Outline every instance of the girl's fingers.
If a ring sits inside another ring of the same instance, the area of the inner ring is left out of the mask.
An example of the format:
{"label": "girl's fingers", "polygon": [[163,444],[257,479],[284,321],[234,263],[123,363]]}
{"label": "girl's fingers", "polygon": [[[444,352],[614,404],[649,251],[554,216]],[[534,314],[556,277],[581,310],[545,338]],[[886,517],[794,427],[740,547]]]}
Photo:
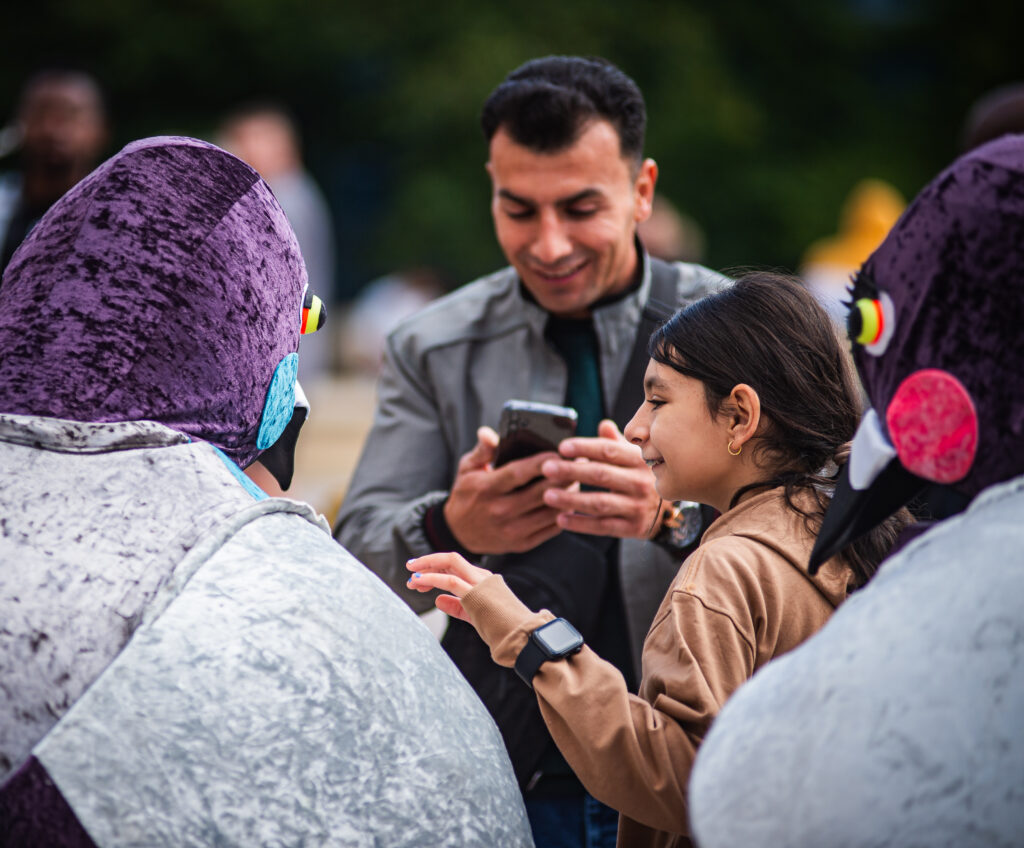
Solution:
{"label": "girl's fingers", "polygon": [[407,564],[407,568],[411,571],[425,575],[430,574],[447,574],[458,578],[468,584],[470,589],[492,573],[472,565],[460,555],[455,553],[438,553],[410,560]]}
{"label": "girl's fingers", "polygon": [[408,581],[408,587],[422,592],[434,589],[439,589],[460,598],[472,589],[474,585],[454,574],[434,572],[434,573],[413,573]]}
{"label": "girl's fingers", "polygon": [[436,599],[435,604],[439,610],[450,616],[464,621],[468,623],[472,623],[469,617],[466,613],[459,599],[450,595],[441,595]]}

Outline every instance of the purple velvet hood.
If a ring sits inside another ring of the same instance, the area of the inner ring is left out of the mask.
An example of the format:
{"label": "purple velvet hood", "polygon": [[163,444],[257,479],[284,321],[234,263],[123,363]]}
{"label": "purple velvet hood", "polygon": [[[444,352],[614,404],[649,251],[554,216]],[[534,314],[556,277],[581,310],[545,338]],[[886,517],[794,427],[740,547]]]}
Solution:
{"label": "purple velvet hood", "polygon": [[272,379],[277,393],[288,395],[288,380],[273,379],[278,365],[297,350],[306,273],[293,231],[269,188],[252,168],[215,146],[190,138],[160,137],[132,142],[62,197],[30,233],[9,264],[0,287],[0,412],[99,422],[151,420],[217,446],[243,468],[258,457],[261,421]]}
{"label": "purple velvet hood", "polygon": [[[971,497],[989,485],[1024,473],[1024,380],[1022,356],[1024,329],[1024,136],[1013,134],[961,156],[921,192],[877,250],[868,258],[854,286],[854,298],[881,295],[892,299],[890,339],[882,351],[861,343],[853,347],[857,366],[867,392],[904,467],[930,481],[947,484]],[[952,397],[941,383],[938,373],[958,382],[963,390]],[[923,369],[932,369],[933,380],[917,379]],[[920,382],[915,396],[909,392],[913,380]]]}
{"label": "purple velvet hood", "polygon": [[841,478],[812,555],[812,568],[925,489],[939,487],[963,505],[988,486],[1024,474],[1024,376],[1021,339],[1024,326],[1024,135],[1010,135],[966,153],[925,187],[864,265],[853,284],[850,328],[856,362],[871,404],[854,440],[849,465]]}

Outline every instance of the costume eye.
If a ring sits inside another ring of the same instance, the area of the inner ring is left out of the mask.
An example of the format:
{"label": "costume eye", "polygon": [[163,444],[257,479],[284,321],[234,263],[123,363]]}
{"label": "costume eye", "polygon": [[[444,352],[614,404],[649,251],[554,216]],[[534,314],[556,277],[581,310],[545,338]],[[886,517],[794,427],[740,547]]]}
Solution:
{"label": "costume eye", "polygon": [[323,326],[326,318],[326,311],[320,298],[307,289],[303,299],[301,317],[300,334],[309,334],[315,332]]}
{"label": "costume eye", "polygon": [[852,302],[848,304],[849,308],[847,327],[849,338],[854,344],[859,345],[867,352],[875,356],[881,356],[887,348],[895,330],[895,311],[891,299],[887,293],[879,291],[873,280],[862,271],[856,278],[850,291]]}

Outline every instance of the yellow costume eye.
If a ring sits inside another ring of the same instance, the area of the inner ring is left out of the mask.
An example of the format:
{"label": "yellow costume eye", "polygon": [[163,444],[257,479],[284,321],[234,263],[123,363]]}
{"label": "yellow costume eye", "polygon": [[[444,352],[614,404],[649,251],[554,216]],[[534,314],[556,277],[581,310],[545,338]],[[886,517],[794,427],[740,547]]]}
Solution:
{"label": "yellow costume eye", "polygon": [[307,290],[304,297],[301,315],[300,334],[307,334],[315,332],[324,325],[326,318],[326,311],[320,298]]}
{"label": "yellow costume eye", "polygon": [[862,297],[852,303],[847,321],[847,328],[850,339],[867,353],[873,356],[880,356],[885,352],[893,338],[896,324],[894,303],[886,292],[881,292],[877,298]]}
{"label": "yellow costume eye", "polygon": [[849,336],[853,342],[866,346],[875,344],[881,337],[885,329],[885,319],[882,305],[879,300],[860,298],[851,307],[848,318],[848,330]]}

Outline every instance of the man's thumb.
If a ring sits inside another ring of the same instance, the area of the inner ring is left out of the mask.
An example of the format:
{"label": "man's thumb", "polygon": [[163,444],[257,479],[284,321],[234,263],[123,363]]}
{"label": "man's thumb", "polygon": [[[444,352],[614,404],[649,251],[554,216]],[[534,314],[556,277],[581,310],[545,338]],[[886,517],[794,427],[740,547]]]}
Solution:
{"label": "man's thumb", "polygon": [[477,443],[471,451],[463,457],[462,463],[465,470],[472,468],[481,468],[493,461],[499,440],[498,435],[491,427],[481,426],[477,431]]}

